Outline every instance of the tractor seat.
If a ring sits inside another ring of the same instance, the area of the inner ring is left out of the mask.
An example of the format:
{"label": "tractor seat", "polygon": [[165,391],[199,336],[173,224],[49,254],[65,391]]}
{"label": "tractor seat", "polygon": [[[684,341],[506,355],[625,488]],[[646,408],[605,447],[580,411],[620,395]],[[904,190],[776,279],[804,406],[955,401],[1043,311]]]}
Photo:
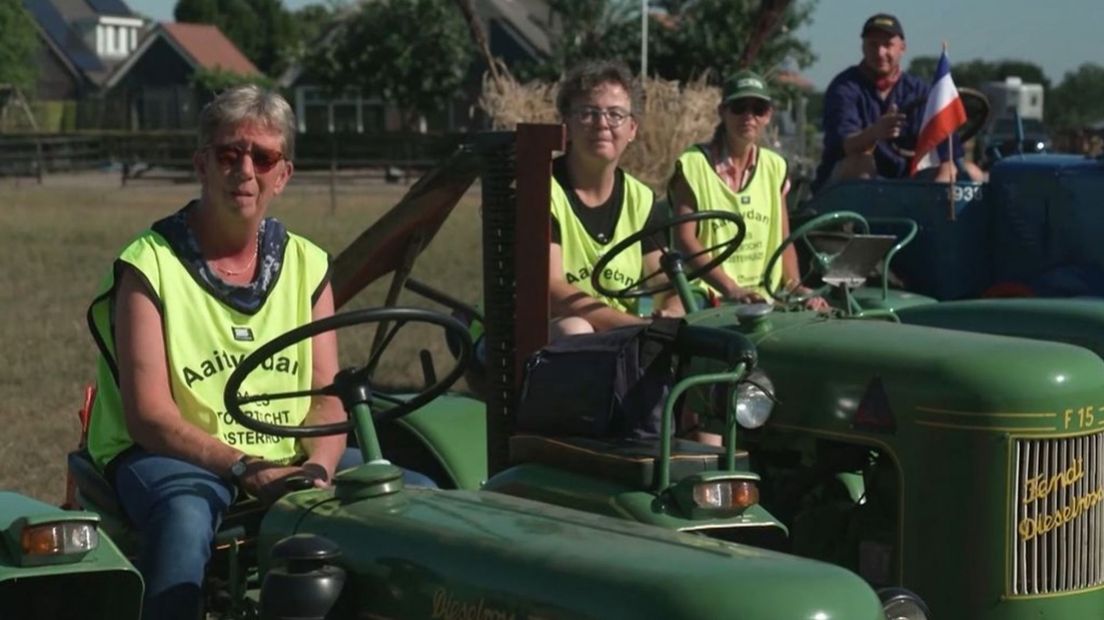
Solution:
{"label": "tractor seat", "polygon": [[[114,518],[119,523],[132,527],[126,514],[119,502],[114,488],[95,465],[87,449],[81,449],[69,453],[67,457],[68,469],[77,488],[80,503],[85,507]],[[258,500],[239,493],[239,499],[233,503],[224,518],[220,530],[228,530],[233,526],[249,522],[250,515],[261,515],[263,508]]]}
{"label": "tractor seat", "polygon": [[[660,444],[660,439],[600,439],[585,437],[518,434],[509,439],[509,456],[512,464],[535,463],[618,482],[634,488],[647,489],[654,487]],[[670,467],[671,483],[694,474],[720,469],[723,448],[683,439],[673,438]],[[748,453],[743,450],[736,450],[736,469],[748,469]]]}

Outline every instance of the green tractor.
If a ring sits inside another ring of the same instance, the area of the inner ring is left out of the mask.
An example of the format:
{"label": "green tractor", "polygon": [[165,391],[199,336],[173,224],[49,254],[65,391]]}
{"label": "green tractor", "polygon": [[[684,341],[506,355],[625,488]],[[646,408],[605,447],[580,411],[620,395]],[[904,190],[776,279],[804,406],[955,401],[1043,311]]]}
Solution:
{"label": "green tractor", "polygon": [[[825,250],[822,240],[806,239],[821,223],[796,229],[789,242],[810,245],[818,255],[824,280],[843,303],[832,316],[795,310],[792,304],[777,308],[724,306],[690,312],[687,323],[743,334],[756,345],[759,371],[771,380],[778,403],[767,423],[735,432],[731,416],[717,416],[718,432],[759,478],[759,504],[789,529],[784,550],[846,566],[876,587],[905,587],[921,596],[936,618],[995,619],[1096,617],[1104,614],[1104,459],[1101,450],[1104,422],[1103,304],[1093,301],[1031,300],[999,305],[994,300],[937,304],[884,289],[858,291],[873,264],[902,249],[900,238],[868,231],[875,225],[859,215],[835,215],[825,220],[851,219],[851,230],[842,232],[842,249]],[[488,424],[505,424],[504,431],[489,434],[492,476],[483,488],[570,507],[693,531],[696,515],[677,502],[677,486],[657,476],[647,488],[651,503],[632,498],[640,489],[599,464],[619,457],[616,443],[596,444],[593,438],[543,437],[553,449],[532,451],[529,438],[511,433],[525,360],[547,342],[548,311],[547,270],[548,217],[549,151],[563,147],[559,127],[520,126],[516,146],[505,147],[491,170],[517,170],[516,174],[483,177],[483,195]],[[722,411],[738,388],[718,397],[716,390],[687,399],[691,406]],[[736,537],[736,527],[699,530],[719,538]],[[714,363],[703,363],[690,376],[720,371]],[[645,295],[648,285],[639,283],[618,293]],[[660,441],[651,454],[664,459],[668,445]],[[887,223],[909,231],[914,225],[900,221]],[[864,295],[890,303],[864,303]]]}
{"label": "green tractor", "polygon": [[[209,618],[744,618],[754,620],[923,618],[922,603],[905,591],[888,590],[880,597],[854,573],[831,565],[670,528],[601,515],[478,488],[488,475],[508,464],[504,444],[510,420],[469,397],[443,394],[466,368],[473,347],[465,327],[447,316],[424,310],[392,307],[348,312],[303,326],[261,346],[237,366],[224,395],[228,412],[253,431],[298,436],[353,433],[367,464],[337,474],[332,488],[295,490],[268,507],[247,499],[236,503],[222,525],[208,572]],[[91,465],[87,453],[79,449],[68,457],[77,505],[66,511],[10,493],[0,494],[0,602],[0,617],[24,620],[138,619],[143,582],[128,560],[142,541],[119,509],[112,488]],[[306,394],[238,395],[238,387],[247,375],[287,345],[322,332],[376,324],[378,340],[369,359],[339,373],[325,391],[340,396],[350,416],[346,423],[314,428],[279,428],[249,417],[242,409],[260,399],[301,398]],[[506,180],[514,170],[495,167],[497,154],[513,149],[513,141],[495,142],[490,155],[461,154],[414,187],[395,212],[381,219],[338,258],[334,281],[338,303],[344,303],[367,282],[394,270],[391,302],[398,296],[414,258],[487,160],[494,172],[486,177]],[[379,389],[373,382],[373,368],[396,334],[407,329],[424,329],[457,344],[456,366],[444,374],[426,371],[425,386],[406,393]],[[709,359],[718,366],[712,377],[689,377],[676,390],[709,381],[731,386],[747,376],[750,346],[744,334],[691,326],[670,345],[677,356]],[[753,488],[756,476],[739,468],[743,460],[731,443],[717,472],[696,474],[675,482],[674,456],[654,454],[644,460],[686,493],[680,506],[694,508],[697,488]],[[779,530],[777,521],[754,503],[749,490],[739,511],[728,505],[731,522],[752,519],[768,530]],[[397,463],[432,473],[443,489],[404,487]]]}

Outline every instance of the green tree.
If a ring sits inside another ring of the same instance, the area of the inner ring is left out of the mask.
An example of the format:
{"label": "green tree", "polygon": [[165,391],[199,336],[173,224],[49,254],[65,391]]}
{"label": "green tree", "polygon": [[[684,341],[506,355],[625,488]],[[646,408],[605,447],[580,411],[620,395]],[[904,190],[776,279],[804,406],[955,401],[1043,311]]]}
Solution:
{"label": "green tree", "polygon": [[294,28],[293,39],[295,43],[291,51],[291,58],[298,60],[306,56],[308,49],[317,42],[319,38],[334,19],[334,12],[331,7],[319,4],[311,4],[303,7],[292,13],[292,24]]}
{"label": "green tree", "polygon": [[20,0],[0,0],[0,83],[12,84],[26,92],[33,90],[37,76],[37,64],[35,56],[39,46],[36,27],[31,16],[23,8]]}
{"label": "green tree", "polygon": [[322,42],[304,59],[307,70],[335,93],[351,87],[393,103],[401,110],[404,127],[411,128],[419,115],[427,116],[445,109],[460,89],[475,56],[467,26],[454,4],[436,0],[376,0],[363,3],[328,41]]}
{"label": "green tree", "polygon": [[[796,3],[786,0],[650,0],[648,74],[668,79],[689,80],[709,71],[716,81],[746,64],[768,74],[788,59],[801,68],[809,66],[816,59],[808,43],[795,37],[793,33],[810,21],[814,0]],[[582,60],[620,58],[636,71],[640,68],[640,2],[636,0],[550,0],[550,7],[556,15],[562,35],[556,39],[551,59],[536,69],[520,72],[520,76],[554,79]]]}
{"label": "green tree", "polygon": [[746,65],[768,75],[788,60],[800,68],[808,67],[816,58],[808,42],[797,38],[796,32],[809,22],[816,2],[791,2],[787,0],[668,0],[655,3],[666,9],[668,16],[661,24],[653,17],[650,23],[655,42],[650,54],[649,72],[667,79],[687,80],[708,71],[718,80]]}
{"label": "green tree", "polygon": [[[1040,66],[1027,61],[1017,60],[988,61],[980,59],[974,59],[958,63],[952,62],[952,73],[956,86],[963,87],[980,88],[983,83],[991,81],[1002,81],[1008,77],[1017,76],[1027,83],[1041,83],[1046,91],[1052,86]],[[908,72],[929,80],[933,77],[938,60],[938,56],[917,56],[909,63]]]}
{"label": "green tree", "polygon": [[295,25],[290,14],[284,7],[281,0],[178,0],[174,10],[174,16],[178,22],[215,24],[262,72],[276,74],[285,67],[297,45]]}
{"label": "green tree", "polygon": [[537,77],[549,80],[557,79],[570,68],[586,60],[622,59],[628,61],[635,69],[639,68],[640,29],[639,2],[632,0],[550,0],[549,7],[556,15],[561,35],[553,40],[552,54],[548,61],[528,73],[524,70],[520,72],[522,78]]}
{"label": "green tree", "polygon": [[1057,128],[1080,128],[1104,120],[1104,66],[1093,63],[1082,64],[1076,71],[1067,72],[1062,81],[1045,99],[1045,112],[1048,123]]}

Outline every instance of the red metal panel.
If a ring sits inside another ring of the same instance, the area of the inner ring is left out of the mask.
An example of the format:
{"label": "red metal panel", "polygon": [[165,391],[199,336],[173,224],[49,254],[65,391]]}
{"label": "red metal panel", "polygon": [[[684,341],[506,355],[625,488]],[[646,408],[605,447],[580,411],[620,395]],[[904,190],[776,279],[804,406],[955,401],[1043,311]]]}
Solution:
{"label": "red metal panel", "polygon": [[516,311],[515,334],[515,381],[519,387],[523,376],[522,365],[531,354],[547,344],[550,313],[548,275],[549,269],[551,164],[553,151],[563,151],[565,146],[565,128],[561,125],[533,124],[519,124],[517,128],[516,153],[516,194],[517,204],[515,240]]}

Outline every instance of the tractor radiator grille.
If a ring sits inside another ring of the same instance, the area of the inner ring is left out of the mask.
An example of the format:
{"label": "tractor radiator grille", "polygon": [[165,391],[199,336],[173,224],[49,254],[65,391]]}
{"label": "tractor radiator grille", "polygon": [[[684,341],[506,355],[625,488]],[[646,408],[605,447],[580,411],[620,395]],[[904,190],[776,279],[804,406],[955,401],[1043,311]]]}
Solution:
{"label": "tractor radiator grille", "polygon": [[1011,574],[1011,592],[1017,596],[1065,592],[1090,588],[1104,583],[1104,504],[1104,432],[1073,438],[1015,440],[1015,474],[1012,511],[1013,517],[1012,542],[1015,553]]}

